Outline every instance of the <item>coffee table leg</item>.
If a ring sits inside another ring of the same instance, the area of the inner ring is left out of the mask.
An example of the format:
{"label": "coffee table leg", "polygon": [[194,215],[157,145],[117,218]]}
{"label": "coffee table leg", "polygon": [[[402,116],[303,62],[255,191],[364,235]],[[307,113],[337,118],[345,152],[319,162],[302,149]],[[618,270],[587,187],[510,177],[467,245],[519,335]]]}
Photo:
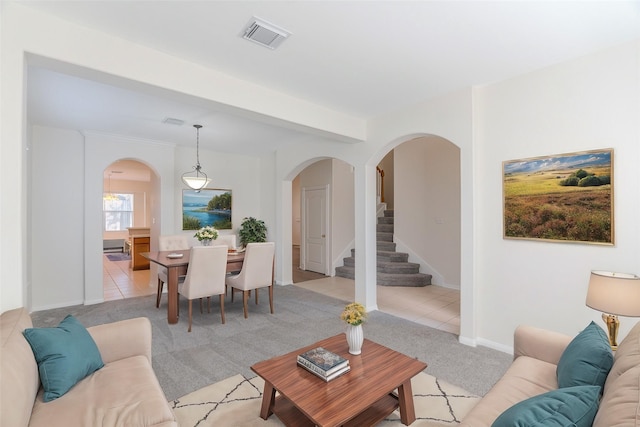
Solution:
{"label": "coffee table leg", "polygon": [[398,398],[400,417],[402,424],[409,425],[414,422],[416,418],[415,414],[415,410],[412,389],[411,381],[410,379],[398,387]]}
{"label": "coffee table leg", "polygon": [[260,415],[260,417],[266,420],[273,412],[272,411],[275,401],[275,393],[276,391],[272,384],[266,381],[265,380],[264,388],[262,405]]}

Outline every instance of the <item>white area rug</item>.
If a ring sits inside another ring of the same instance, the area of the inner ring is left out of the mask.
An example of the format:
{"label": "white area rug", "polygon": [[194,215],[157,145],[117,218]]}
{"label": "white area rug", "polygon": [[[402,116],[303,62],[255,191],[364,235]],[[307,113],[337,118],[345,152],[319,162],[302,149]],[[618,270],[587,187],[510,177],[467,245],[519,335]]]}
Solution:
{"label": "white area rug", "polygon": [[[264,382],[259,376],[248,380],[240,374],[203,388],[171,402],[180,427],[232,427],[277,426],[283,425],[274,414],[265,421],[259,417]],[[412,386],[417,419],[411,427],[437,427],[457,425],[460,421],[478,401],[479,397],[470,394],[464,390],[424,373],[420,373],[412,379]],[[397,410],[379,425],[384,427],[401,426]]]}

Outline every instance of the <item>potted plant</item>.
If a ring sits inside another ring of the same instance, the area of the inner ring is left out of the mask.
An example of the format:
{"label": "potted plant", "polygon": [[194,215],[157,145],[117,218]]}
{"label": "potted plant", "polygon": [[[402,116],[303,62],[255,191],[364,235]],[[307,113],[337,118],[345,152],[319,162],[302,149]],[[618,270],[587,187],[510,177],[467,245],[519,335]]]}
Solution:
{"label": "potted plant", "polygon": [[239,235],[240,243],[244,248],[248,243],[261,242],[266,242],[267,228],[264,222],[253,217],[247,217],[249,218],[244,218],[239,229]]}

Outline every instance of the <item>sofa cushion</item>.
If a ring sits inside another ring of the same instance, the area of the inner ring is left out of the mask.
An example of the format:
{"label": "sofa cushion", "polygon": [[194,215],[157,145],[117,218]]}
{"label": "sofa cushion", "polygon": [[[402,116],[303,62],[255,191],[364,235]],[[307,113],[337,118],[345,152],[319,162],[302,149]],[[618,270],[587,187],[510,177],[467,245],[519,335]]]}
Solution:
{"label": "sofa cushion", "polygon": [[51,402],[45,403],[40,392],[34,405],[29,427],[110,426],[175,426],[175,417],[146,356],[134,356],[108,363],[101,369],[82,380],[64,396]]}
{"label": "sofa cushion", "polygon": [[23,308],[19,308],[2,313],[0,317],[0,334],[1,338],[0,355],[0,426],[27,426],[33,405],[39,386],[38,368],[31,348],[23,336],[22,331],[33,326],[27,310]]}
{"label": "sofa cushion", "polygon": [[604,391],[606,393],[609,384],[615,382],[617,378],[630,369],[640,365],[640,322],[637,323],[620,343],[615,354],[613,366],[607,378]]}
{"label": "sofa cushion", "polygon": [[604,387],[607,376],[613,364],[613,354],[606,333],[593,321],[572,340],[564,351],[557,366],[557,375],[559,388],[583,385],[594,385]]}
{"label": "sofa cushion", "polygon": [[590,427],[598,410],[598,405],[600,394],[600,386],[574,386],[551,391],[525,400],[509,408],[498,417],[491,427],[534,427],[538,426],[553,427]]}
{"label": "sofa cushion", "polygon": [[79,381],[104,366],[100,353],[92,337],[80,322],[73,315],[68,315],[56,328],[27,328],[23,332],[32,349],[37,362],[41,381],[44,390],[43,401],[48,402],[58,398],[64,394]]}
{"label": "sofa cushion", "polygon": [[603,394],[599,409],[593,424],[594,427],[609,427],[613,426],[640,427],[640,365],[628,370],[618,377],[611,383],[607,382],[607,388]]}
{"label": "sofa cushion", "polygon": [[556,365],[526,356],[520,356],[514,360],[503,376],[498,381],[483,397],[481,401],[469,412],[461,422],[460,427],[468,427],[489,426],[503,412],[515,404],[531,397],[553,390],[557,389],[556,370]]}

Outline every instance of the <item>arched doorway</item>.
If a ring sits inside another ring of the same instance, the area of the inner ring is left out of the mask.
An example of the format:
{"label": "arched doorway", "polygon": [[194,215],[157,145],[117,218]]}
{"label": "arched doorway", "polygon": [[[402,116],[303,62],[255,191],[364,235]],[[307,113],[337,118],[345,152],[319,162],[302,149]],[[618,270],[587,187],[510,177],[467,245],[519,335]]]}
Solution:
{"label": "arched doorway", "polygon": [[147,265],[133,265],[131,248],[129,242],[131,233],[139,235],[151,235],[152,213],[150,208],[154,190],[152,183],[153,170],[138,160],[121,159],[107,166],[104,171],[102,236],[103,240],[103,279],[104,301],[155,294],[156,288],[152,284],[151,271]]}

